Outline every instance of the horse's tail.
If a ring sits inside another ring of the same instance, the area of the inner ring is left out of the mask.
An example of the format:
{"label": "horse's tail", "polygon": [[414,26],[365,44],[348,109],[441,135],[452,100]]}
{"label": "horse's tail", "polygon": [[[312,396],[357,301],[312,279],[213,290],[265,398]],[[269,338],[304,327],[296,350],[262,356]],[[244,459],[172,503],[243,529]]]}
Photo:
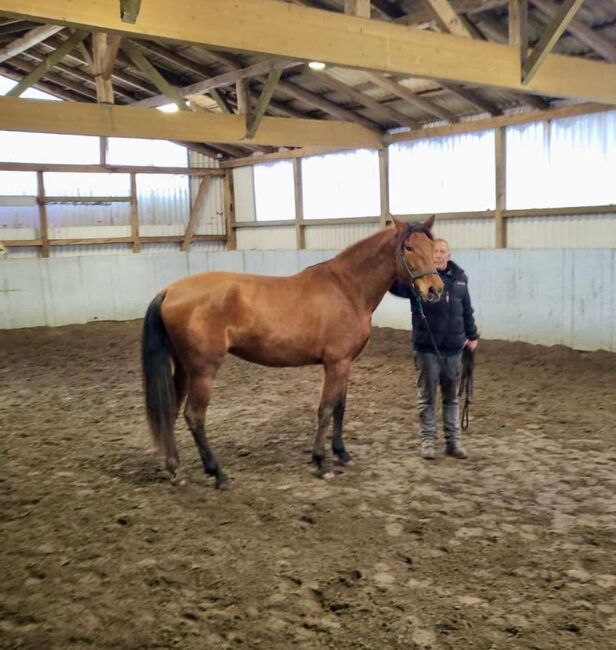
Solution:
{"label": "horse's tail", "polygon": [[176,416],[176,393],[173,379],[171,354],[167,334],[161,313],[161,307],[166,292],[161,292],[151,302],[145,314],[142,332],[142,367],[147,419],[156,446],[164,456],[167,470],[175,475],[178,462],[178,457],[174,434],[174,427]]}

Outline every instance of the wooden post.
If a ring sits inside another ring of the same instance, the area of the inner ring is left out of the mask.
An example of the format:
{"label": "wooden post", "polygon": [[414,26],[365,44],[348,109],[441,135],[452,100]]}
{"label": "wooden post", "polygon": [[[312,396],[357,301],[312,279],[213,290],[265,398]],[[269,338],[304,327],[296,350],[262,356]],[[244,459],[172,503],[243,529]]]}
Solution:
{"label": "wooden post", "polygon": [[139,253],[141,250],[141,245],[139,229],[138,203],[136,181],[136,173],[130,173],[130,195],[131,217],[131,234],[133,253]]}
{"label": "wooden post", "polygon": [[200,212],[205,202],[205,198],[210,184],[211,177],[204,176],[201,181],[194,201],[191,210],[184,236],[180,246],[180,251],[189,251],[192,240],[196,223]]}
{"label": "wooden post", "polygon": [[385,228],[390,214],[389,197],[389,162],[388,147],[386,146],[378,151],[379,159],[379,169],[380,191],[380,215],[379,224],[381,228]]}
{"label": "wooden post", "polygon": [[295,222],[296,244],[296,249],[300,250],[305,249],[305,233],[303,223],[304,216],[303,209],[303,188],[302,177],[301,160],[297,158],[293,160],[294,183],[295,197]]}
{"label": "wooden post", "polygon": [[99,162],[102,167],[107,165],[108,141],[107,137],[103,136],[99,138]]}
{"label": "wooden post", "polygon": [[224,179],[224,205],[225,227],[227,240],[226,245],[226,250],[237,250],[236,234],[234,226],[235,224],[235,209],[234,200],[233,177],[233,169],[227,169]]}
{"label": "wooden post", "polygon": [[506,248],[507,244],[506,239],[506,226],[503,214],[506,208],[506,130],[502,127],[495,129],[495,185],[496,189],[495,220],[495,244],[496,248]]}
{"label": "wooden post", "polygon": [[37,198],[39,214],[41,249],[41,255],[46,258],[49,257],[49,246],[48,225],[46,209],[44,182],[43,171],[37,171]]}

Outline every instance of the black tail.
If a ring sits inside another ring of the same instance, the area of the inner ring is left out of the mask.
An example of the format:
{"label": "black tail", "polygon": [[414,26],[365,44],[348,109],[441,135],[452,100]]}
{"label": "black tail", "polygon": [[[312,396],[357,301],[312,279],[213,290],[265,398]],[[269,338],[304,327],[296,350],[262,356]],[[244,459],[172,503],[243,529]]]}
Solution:
{"label": "black tail", "polygon": [[166,467],[174,475],[177,467],[178,457],[174,434],[174,427],[176,416],[176,397],[172,371],[171,354],[169,349],[166,331],[161,314],[161,306],[165,296],[164,292],[157,295],[150,304],[145,315],[142,333],[142,367],[147,418],[154,441],[158,448],[165,457]]}

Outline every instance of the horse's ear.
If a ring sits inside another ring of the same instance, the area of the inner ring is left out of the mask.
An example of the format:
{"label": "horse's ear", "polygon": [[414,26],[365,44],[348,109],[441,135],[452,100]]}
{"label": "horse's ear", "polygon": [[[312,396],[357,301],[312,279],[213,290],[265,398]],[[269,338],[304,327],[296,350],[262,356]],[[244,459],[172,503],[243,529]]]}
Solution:
{"label": "horse's ear", "polygon": [[397,219],[392,215],[390,215],[394,229],[398,232],[401,232],[404,227],[405,227],[405,223]]}
{"label": "horse's ear", "polygon": [[427,219],[424,223],[424,226],[429,230],[431,230],[433,226],[435,219],[435,215],[433,214],[432,216]]}

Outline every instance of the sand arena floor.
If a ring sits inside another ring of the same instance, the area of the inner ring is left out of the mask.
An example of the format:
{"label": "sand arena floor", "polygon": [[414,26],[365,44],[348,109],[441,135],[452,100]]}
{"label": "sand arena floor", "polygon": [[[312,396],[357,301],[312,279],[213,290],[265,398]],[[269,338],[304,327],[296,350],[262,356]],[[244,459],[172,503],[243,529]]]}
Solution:
{"label": "sand arena floor", "polygon": [[321,368],[267,369],[229,357],[219,374],[208,417],[211,445],[234,482],[230,492],[218,493],[204,476],[191,436],[181,422],[177,429],[186,487],[173,487],[161,470],[144,423],[139,368],[139,321],[2,332],[0,336],[0,469],[1,527],[0,648],[205,648],[536,649],[616,649],[616,416],[614,402],[616,355],[482,340],[477,358],[476,396],[467,443],[472,458],[464,463],[443,457],[429,464],[419,458],[412,368],[407,332],[375,330],[370,345],[353,367],[347,405],[346,442],[355,462],[330,481],[317,480],[309,463],[321,376]]}

